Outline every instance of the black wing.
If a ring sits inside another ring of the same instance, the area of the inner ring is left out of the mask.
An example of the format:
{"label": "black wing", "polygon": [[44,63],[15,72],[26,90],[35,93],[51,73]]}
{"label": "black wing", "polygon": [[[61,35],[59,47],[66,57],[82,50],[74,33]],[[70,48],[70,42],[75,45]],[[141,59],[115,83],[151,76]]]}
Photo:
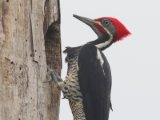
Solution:
{"label": "black wing", "polygon": [[[110,67],[108,62],[105,57],[103,53],[97,49],[94,45],[90,44],[85,44],[81,49],[79,54],[78,63],[79,68],[78,75],[79,79],[80,89],[83,95],[83,100],[84,110],[86,117],[87,120],[108,120],[110,107],[111,107],[110,97],[111,87],[111,76]],[[99,54],[100,56],[97,55],[97,51],[99,51]],[[101,57],[101,61],[100,59]]]}

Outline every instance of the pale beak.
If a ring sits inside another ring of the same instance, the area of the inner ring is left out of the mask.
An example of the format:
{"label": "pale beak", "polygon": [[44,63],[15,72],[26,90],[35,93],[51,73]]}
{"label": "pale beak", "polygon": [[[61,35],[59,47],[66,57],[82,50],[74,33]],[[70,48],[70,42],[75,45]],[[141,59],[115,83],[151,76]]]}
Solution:
{"label": "pale beak", "polygon": [[98,37],[102,36],[102,33],[96,28],[96,24],[100,24],[95,20],[92,20],[92,19],[80,16],[76,15],[74,15],[72,16],[83,22],[92,28],[92,30],[96,33]]}

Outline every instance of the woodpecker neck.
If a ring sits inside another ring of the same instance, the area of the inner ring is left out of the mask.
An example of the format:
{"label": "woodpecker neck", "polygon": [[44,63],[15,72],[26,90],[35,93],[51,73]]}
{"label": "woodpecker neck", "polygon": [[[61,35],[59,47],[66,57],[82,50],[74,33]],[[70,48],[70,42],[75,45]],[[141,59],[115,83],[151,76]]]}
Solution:
{"label": "woodpecker neck", "polygon": [[102,36],[93,41],[89,42],[89,43],[93,44],[98,48],[101,50],[103,50],[109,47],[113,42],[112,43],[113,39],[113,36],[111,35],[106,34]]}

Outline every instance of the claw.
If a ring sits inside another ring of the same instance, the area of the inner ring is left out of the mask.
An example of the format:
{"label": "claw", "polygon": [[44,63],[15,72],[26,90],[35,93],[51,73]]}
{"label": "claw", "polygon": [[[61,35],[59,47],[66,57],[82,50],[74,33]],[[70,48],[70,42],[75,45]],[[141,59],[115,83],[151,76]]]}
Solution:
{"label": "claw", "polygon": [[57,80],[57,75],[55,71],[53,69],[50,73],[50,75],[52,79],[52,80],[56,80],[57,82],[58,78]]}
{"label": "claw", "polygon": [[47,68],[47,73],[48,81],[45,82],[52,82],[53,81],[59,90],[62,90],[63,86],[63,81],[60,76],[59,76],[55,70],[48,67]]}
{"label": "claw", "polygon": [[47,81],[42,82],[45,83],[49,82],[56,81],[58,80],[57,76],[58,76],[55,71],[56,70],[50,69],[48,66],[47,69]]}

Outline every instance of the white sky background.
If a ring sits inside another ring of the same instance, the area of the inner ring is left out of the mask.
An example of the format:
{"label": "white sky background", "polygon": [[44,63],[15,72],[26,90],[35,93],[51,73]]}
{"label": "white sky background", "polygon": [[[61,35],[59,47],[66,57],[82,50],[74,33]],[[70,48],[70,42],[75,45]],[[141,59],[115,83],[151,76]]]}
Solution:
{"label": "white sky background", "polygon": [[[61,0],[61,16],[62,24],[61,28],[62,32],[62,50],[64,50],[66,46],[77,46],[85,43],[92,40],[96,39],[96,35],[94,33],[89,27],[71,16],[75,14],[91,18],[96,18],[104,16],[110,16],[115,17],[122,21],[127,28],[131,31],[132,35],[126,38],[122,41],[114,44],[109,48],[104,51],[105,54],[110,64],[112,72],[113,81],[111,98],[114,111],[110,113],[110,120],[160,120],[160,52],[159,54],[160,48],[160,0],[96,0]],[[72,120],[72,115],[69,107],[68,100],[62,98],[61,102],[60,115],[60,120]],[[63,64],[62,77],[65,78],[67,67],[65,62],[64,64],[64,59],[65,55],[63,53]]]}

